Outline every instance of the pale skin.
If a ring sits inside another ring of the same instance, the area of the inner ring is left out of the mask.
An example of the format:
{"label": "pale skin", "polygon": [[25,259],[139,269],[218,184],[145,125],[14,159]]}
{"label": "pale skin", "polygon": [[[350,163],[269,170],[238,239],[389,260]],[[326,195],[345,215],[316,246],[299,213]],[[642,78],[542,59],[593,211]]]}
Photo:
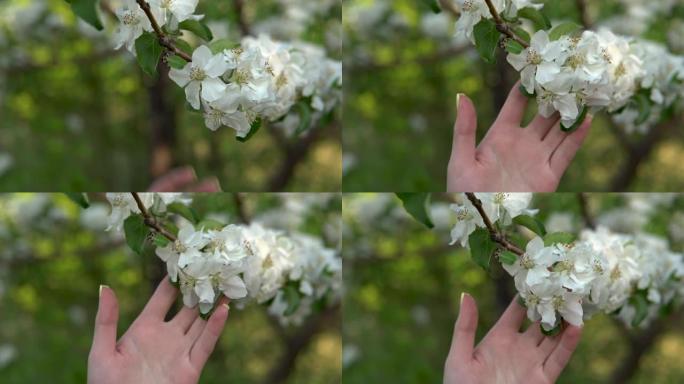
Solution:
{"label": "pale skin", "polygon": [[480,144],[476,146],[477,117],[474,105],[466,95],[459,94],[457,98],[458,115],[454,128],[452,151],[447,174],[447,192],[552,192],[556,190],[563,175],[587,136],[593,119],[589,115],[578,129],[571,133],[563,132],[560,128],[560,119],[557,113],[547,119],[539,115],[526,127],[522,128],[522,121],[529,99],[522,94],[517,83],[511,91],[496,120]]}
{"label": "pale skin", "polygon": [[141,383],[166,383],[189,384],[198,382],[201,372],[223,329],[228,315],[228,305],[223,299],[207,321],[203,320],[196,309],[184,307],[169,321],[165,321],[165,317],[178,296],[178,290],[165,277],[141,313],[117,343],[118,304],[113,289],[101,285],[98,311],[96,316],[94,337],[88,360],[88,384]]}
{"label": "pale skin", "polygon": [[532,384],[541,384],[554,383],[569,361],[579,341],[581,334],[581,328],[567,325],[557,336],[545,336],[541,331],[538,323],[533,323],[524,331],[520,332],[527,310],[519,304],[516,297],[500,318],[478,345],[474,346],[475,334],[477,327],[478,313],[475,301],[471,295],[462,294],[459,315],[454,328],[452,343],[445,365],[444,384],[515,384],[519,383]]}

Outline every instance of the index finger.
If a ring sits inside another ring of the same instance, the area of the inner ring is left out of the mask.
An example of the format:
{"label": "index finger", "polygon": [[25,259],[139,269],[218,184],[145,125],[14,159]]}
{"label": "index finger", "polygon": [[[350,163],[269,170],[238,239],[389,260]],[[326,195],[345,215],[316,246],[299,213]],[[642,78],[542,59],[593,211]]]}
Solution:
{"label": "index finger", "polygon": [[154,293],[142,311],[141,316],[148,316],[163,321],[167,313],[176,299],[178,294],[178,289],[171,284],[171,283],[167,274],[158,286]]}
{"label": "index finger", "polygon": [[526,314],[526,308],[520,305],[518,301],[519,295],[516,295],[495,325],[493,329],[501,331],[514,332],[518,332],[520,329]]}
{"label": "index finger", "polygon": [[497,118],[496,123],[507,123],[506,125],[514,124],[513,125],[521,126],[523,117],[528,103],[528,97],[523,94],[520,90],[520,81],[518,81],[510,91],[508,96]]}

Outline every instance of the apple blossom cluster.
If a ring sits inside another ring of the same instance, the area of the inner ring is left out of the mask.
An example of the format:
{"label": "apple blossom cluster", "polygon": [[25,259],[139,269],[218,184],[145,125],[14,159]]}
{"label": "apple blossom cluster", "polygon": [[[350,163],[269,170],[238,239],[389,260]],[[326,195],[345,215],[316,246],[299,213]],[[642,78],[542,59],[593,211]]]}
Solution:
{"label": "apple blossom cluster", "polygon": [[637,98],[643,98],[642,103],[647,103],[651,107],[646,110],[640,109],[638,103],[630,103],[616,113],[612,115],[612,119],[629,133],[635,132],[646,133],[650,127],[658,122],[663,112],[681,100],[684,95],[684,88],[681,84],[684,80],[684,57],[672,54],[662,45],[646,41],[637,41],[631,45],[632,53],[642,62],[643,75],[637,80],[640,91]]}
{"label": "apple blossom cluster", "polygon": [[[527,209],[533,197],[531,193],[477,193],[476,196],[481,202],[484,210],[492,224],[509,225],[515,217],[522,215],[531,215],[536,213],[536,210]],[[463,204],[453,204],[449,207],[456,213],[456,222],[451,231],[452,244],[458,243],[464,247],[468,247],[468,241],[469,237],[478,227],[485,228],[484,222],[481,216],[473,204],[467,199],[463,198]]]}
{"label": "apple blossom cluster", "polygon": [[236,130],[238,137],[245,137],[250,131],[252,125],[258,118],[273,122],[283,118],[288,119],[288,113],[298,102],[302,102],[319,117],[333,109],[341,100],[342,63],[327,58],[323,50],[314,46],[300,42],[286,43],[274,41],[266,35],[261,35],[257,38],[246,36],[238,47],[214,53],[205,45],[200,46],[194,51],[191,62],[181,69],[171,69],[169,75],[172,80],[185,89],[186,98],[194,109],[204,109],[205,125],[213,131],[225,125]]}
{"label": "apple blossom cluster", "polygon": [[[230,224],[216,229],[197,228],[188,221],[183,220],[179,224],[177,239],[171,241],[161,240],[166,244],[156,244],[155,254],[165,262],[170,279],[180,287],[185,306],[192,307],[198,306],[201,313],[205,314],[211,311],[222,295],[230,299],[239,308],[250,302],[267,305],[270,314],[279,319],[282,324],[299,324],[319,303],[340,300],[342,263],[337,251],[326,247],[320,239],[305,234],[268,229],[259,224],[243,225]],[[139,212],[132,194],[106,194],[113,208],[110,217],[110,228],[120,228],[126,217]],[[190,201],[182,194],[147,193],[139,195],[141,201],[150,212],[163,212],[165,204],[176,202],[186,204]]]}
{"label": "apple blossom cluster", "polygon": [[[643,132],[659,121],[663,113],[679,99],[684,90],[680,83],[684,75],[684,58],[670,54],[664,46],[642,41],[638,41],[616,34],[604,27],[596,31],[585,31],[581,33],[551,33],[540,28],[530,39],[529,46],[521,49],[509,49],[507,60],[520,73],[522,86],[527,94],[536,96],[540,115],[547,117],[559,112],[563,129],[575,129],[587,114],[605,110],[614,115],[614,120],[630,132]],[[457,0],[462,13],[457,23],[457,34],[464,36],[476,43],[473,28],[483,19],[493,19],[484,0]],[[491,2],[504,19],[515,19],[519,10],[526,8],[542,8],[541,4],[534,4],[527,1],[509,1],[500,0]]]}
{"label": "apple blossom cluster", "polygon": [[643,62],[633,51],[628,39],[614,34],[605,28],[596,32],[587,30],[578,36],[563,36],[556,40],[551,40],[548,33],[543,30],[536,32],[531,39],[530,46],[518,54],[508,54],[508,61],[521,75],[521,82],[527,93],[536,95],[540,114],[545,117],[550,117],[553,113],[558,112],[564,127],[569,128],[586,113],[588,107],[594,111],[605,108],[610,112],[614,112],[625,106],[638,89],[638,82],[645,77]]}
{"label": "apple blossom cluster", "polygon": [[[563,320],[575,326],[581,326],[584,320],[599,312],[614,314],[627,325],[645,324],[656,315],[662,306],[681,301],[684,281],[684,260],[681,254],[672,252],[664,240],[651,235],[641,234],[634,235],[616,234],[602,227],[595,230],[586,230],[581,233],[580,240],[569,244],[556,243],[546,246],[540,237],[536,237],[528,243],[524,254],[510,265],[503,263],[503,267],[514,279],[516,287],[527,308],[528,319],[540,322],[545,330],[552,330]],[[636,305],[642,305],[642,318],[635,322],[638,311]]]}
{"label": "apple blossom cluster", "polygon": [[[172,68],[168,76],[185,91],[186,99],[192,108],[203,112],[206,126],[213,131],[224,125],[234,129],[238,138],[245,138],[260,120],[277,123],[290,133],[306,131],[339,104],[341,98],[342,62],[329,59],[323,49],[313,45],[297,41],[288,43],[275,41],[265,34],[260,34],[258,38],[247,36],[235,47],[215,52],[207,45],[201,45],[194,50],[191,61],[181,68]],[[120,22],[115,35],[115,44],[117,49],[124,46],[133,53],[136,40],[146,32],[153,32],[151,21],[136,0],[123,0],[115,12]],[[179,23],[188,20],[201,20],[203,16],[194,14],[199,0],[148,0],[152,16],[164,30],[174,33],[179,30]],[[288,16],[299,20],[309,14],[298,4],[283,0],[283,6],[290,11]],[[334,2],[327,2],[317,11],[324,12],[333,6]]]}

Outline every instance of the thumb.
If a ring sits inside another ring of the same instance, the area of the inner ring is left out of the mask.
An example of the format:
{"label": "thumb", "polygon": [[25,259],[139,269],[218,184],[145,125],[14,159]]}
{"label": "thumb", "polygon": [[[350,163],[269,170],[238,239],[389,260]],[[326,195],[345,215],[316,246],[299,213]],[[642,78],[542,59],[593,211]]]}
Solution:
{"label": "thumb", "polygon": [[95,327],[93,339],[93,343],[91,349],[91,353],[102,354],[108,354],[114,352],[116,344],[118,314],[119,310],[116,297],[112,289],[102,284],[100,287],[98,312],[95,321]]}
{"label": "thumb", "polygon": [[465,292],[461,296],[461,301],[458,318],[455,325],[448,360],[454,359],[457,361],[469,361],[472,357],[474,346],[475,334],[477,329],[478,313],[477,307],[474,298]]}
{"label": "thumb", "polygon": [[450,165],[463,164],[471,161],[475,158],[476,141],[477,117],[475,108],[471,100],[465,94],[457,94],[457,118],[454,127],[452,149]]}

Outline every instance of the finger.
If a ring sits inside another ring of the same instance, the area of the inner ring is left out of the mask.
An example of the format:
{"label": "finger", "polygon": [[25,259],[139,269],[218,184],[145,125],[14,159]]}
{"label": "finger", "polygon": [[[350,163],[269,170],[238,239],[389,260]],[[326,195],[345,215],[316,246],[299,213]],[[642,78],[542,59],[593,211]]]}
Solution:
{"label": "finger", "polygon": [[508,123],[502,125],[507,126],[515,125],[521,126],[523,117],[528,103],[528,98],[519,90],[520,82],[517,82],[511,90],[497,118],[497,123]]}
{"label": "finger", "polygon": [[569,361],[580,340],[581,332],[581,328],[573,326],[568,326],[558,338],[560,338],[558,343],[544,363],[544,371],[549,379],[555,381]]}
{"label": "finger", "polygon": [[[193,344],[200,335],[202,331],[206,325],[206,321],[198,314],[195,318],[187,331],[186,335],[191,342]],[[217,304],[218,305],[228,304],[229,300],[225,296],[221,296]]]}
{"label": "finger", "polygon": [[91,353],[106,355],[114,352],[116,347],[117,327],[119,309],[116,297],[112,289],[104,285],[100,285],[99,300],[98,310],[95,321],[95,326]]}
{"label": "finger", "polygon": [[220,192],[221,188],[218,179],[214,177],[210,177],[212,178],[203,179],[201,182],[190,188],[192,192]]}
{"label": "finger", "polygon": [[532,134],[541,141],[547,136],[551,129],[559,123],[560,119],[560,113],[555,113],[547,118],[546,118],[541,115],[537,115],[529,125],[525,128],[528,132]]}
{"label": "finger", "polygon": [[526,331],[524,332],[523,337],[531,342],[535,346],[539,346],[544,339],[544,335],[541,331],[539,322],[535,322],[530,324]]}
{"label": "finger", "polygon": [[184,334],[187,333],[189,329],[194,322],[199,316],[199,312],[197,307],[193,308],[184,306],[176,315],[171,321],[174,325],[181,329]]}
{"label": "finger", "polygon": [[495,329],[513,332],[517,332],[519,331],[525,317],[526,309],[518,303],[518,295],[516,295],[500,318],[495,325],[494,328]]}
{"label": "finger", "polygon": [[197,339],[201,334],[206,325],[207,321],[198,316],[194,321],[191,326],[188,330],[186,334],[191,343],[191,345],[195,343]]}
{"label": "finger", "polygon": [[556,174],[561,175],[563,174],[577,153],[587,136],[593,120],[593,116],[588,116],[587,118],[577,130],[566,136],[550,157],[550,167]]}
{"label": "finger", "polygon": [[149,192],[176,192],[183,189],[187,185],[192,183],[198,179],[193,168],[187,165],[186,167],[178,168],[171,171],[167,174],[156,180],[149,188]]}
{"label": "finger", "polygon": [[566,132],[562,130],[559,123],[558,123],[552,127],[542,141],[543,145],[546,149],[550,156],[558,147],[571,133]]}
{"label": "finger", "polygon": [[163,321],[170,308],[175,301],[179,291],[170,283],[168,276],[165,276],[144,308],[140,316],[148,316]]}
{"label": "finger", "polygon": [[450,360],[455,359],[458,361],[468,361],[472,358],[474,345],[475,335],[477,329],[478,313],[477,307],[474,299],[467,293],[461,294],[461,300],[458,317],[454,327],[451,347],[447,359]]}
{"label": "finger", "polygon": [[228,314],[229,308],[227,304],[221,304],[214,312],[208,320],[206,325],[190,350],[190,360],[193,365],[199,369],[203,367],[214,348],[216,343],[220,336],[225,324]]}
{"label": "finger", "polygon": [[457,96],[457,106],[458,110],[454,130],[450,164],[455,164],[464,165],[474,160],[475,156],[477,121],[476,111],[472,102],[464,93]]}
{"label": "finger", "polygon": [[539,345],[539,350],[542,356],[546,359],[551,353],[558,345],[561,339],[560,334],[555,336],[551,336],[545,337]]}

